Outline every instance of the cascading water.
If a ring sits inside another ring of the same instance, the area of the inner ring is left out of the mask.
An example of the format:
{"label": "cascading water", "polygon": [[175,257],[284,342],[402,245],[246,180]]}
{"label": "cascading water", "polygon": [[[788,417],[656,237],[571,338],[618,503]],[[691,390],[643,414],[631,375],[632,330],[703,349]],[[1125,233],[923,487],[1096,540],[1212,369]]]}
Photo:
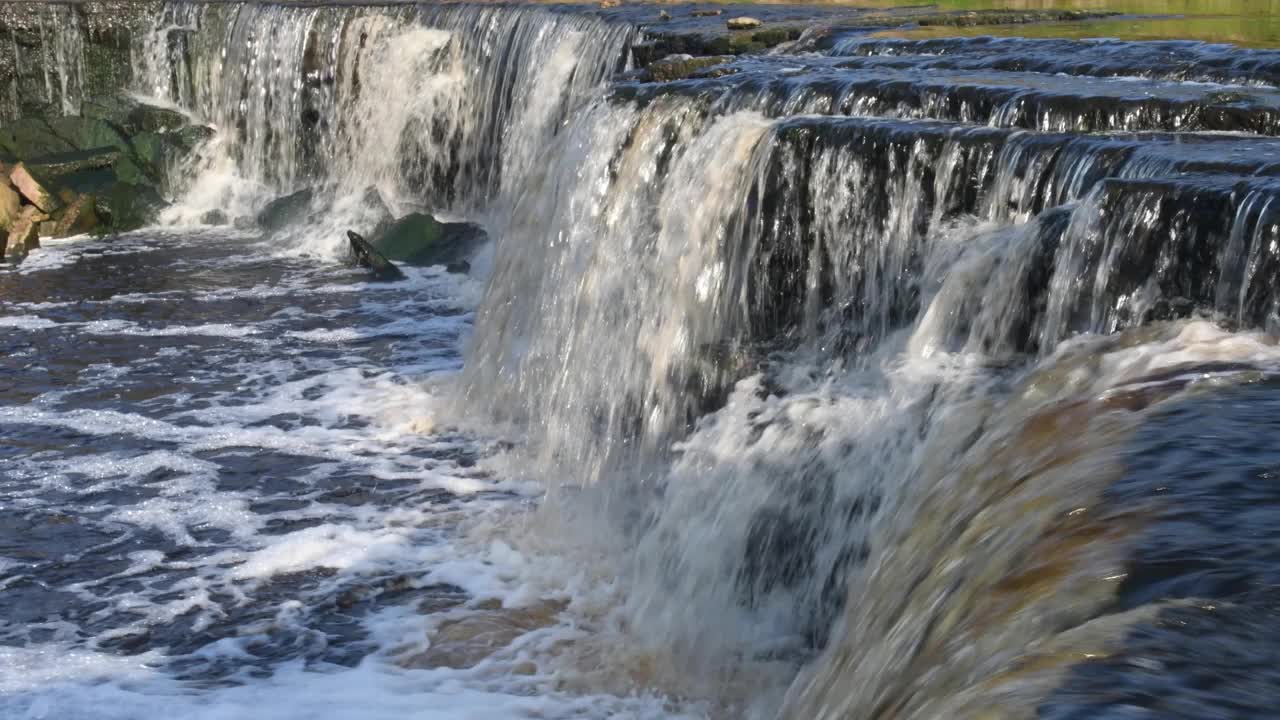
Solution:
{"label": "cascading water", "polygon": [[376,186],[393,205],[476,213],[504,193],[513,193],[531,164],[534,150],[545,145],[567,113],[624,64],[629,28],[582,16],[523,8],[409,5],[360,8],[233,4],[168,4],[136,52],[138,91],[185,107],[220,130],[219,145],[199,175],[221,175],[224,187],[202,187],[182,204],[197,209],[233,207],[247,213],[270,197],[315,184],[330,188],[325,197],[342,200]]}
{"label": "cascading water", "polygon": [[[1233,447],[1186,449],[1188,472],[1158,435],[1222,417],[1219,398],[1254,393],[1266,409],[1275,403],[1277,276],[1280,271],[1280,106],[1275,53],[1199,45],[1006,40],[891,41],[835,30],[679,80],[656,83],[630,68],[633,45],[645,41],[624,14],[531,6],[448,5],[332,6],[166,3],[134,45],[134,90],[180,107],[218,130],[165,221],[182,228],[215,209],[246,217],[275,195],[315,186],[311,220],[272,242],[322,253],[340,245],[342,230],[369,221],[358,205],[372,187],[398,212],[423,207],[483,222],[494,239],[462,366],[436,419],[505,441],[480,466],[510,488],[538,481],[537,511],[476,521],[489,565],[526,552],[560,557],[551,581],[504,575],[525,641],[468,665],[449,654],[472,616],[431,627],[432,647],[402,663],[530,675],[545,683],[522,692],[663,693],[714,717],[794,718],[1071,717],[1073,676],[1127,651],[1130,634],[1155,633],[1174,664],[1192,652],[1158,632],[1162,617],[1225,603],[1252,620],[1276,574],[1268,515],[1225,529],[1217,516],[1242,511],[1274,474],[1269,451],[1248,446],[1248,421],[1221,429]],[[1266,547],[1236,568],[1221,559],[1251,541]],[[1176,533],[1180,523],[1214,530],[1204,547]],[[462,584],[465,572],[448,567],[420,585]],[[542,615],[561,613],[572,632],[546,634]],[[1151,695],[1128,704],[1178,715]],[[1259,708],[1224,687],[1214,699]],[[1207,478],[1241,494],[1200,491]],[[334,329],[290,328],[294,340]],[[74,81],[63,80],[55,97],[74,97]],[[210,597],[227,590],[207,571]],[[466,608],[491,614],[493,596]],[[474,637],[506,637],[489,625]]]}

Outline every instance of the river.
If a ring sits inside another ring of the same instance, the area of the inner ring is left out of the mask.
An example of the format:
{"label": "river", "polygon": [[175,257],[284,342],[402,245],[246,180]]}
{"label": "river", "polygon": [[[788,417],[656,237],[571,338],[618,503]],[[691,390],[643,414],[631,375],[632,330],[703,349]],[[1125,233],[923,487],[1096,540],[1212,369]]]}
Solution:
{"label": "river", "polygon": [[[215,128],[153,227],[119,236],[48,241],[21,264],[0,268],[0,715],[15,718],[361,718],[1267,718],[1280,698],[1280,444],[1280,305],[1280,51],[1170,40],[920,36],[850,23],[663,82],[637,67],[654,30],[637,25],[638,10],[519,5],[309,6],[166,2],[133,39],[133,92]],[[368,232],[370,187],[398,214],[422,210],[482,224],[491,240],[461,268],[404,266],[405,280],[379,283],[345,262],[347,228]],[[307,218],[275,233],[208,218],[250,219],[269,199],[314,187]],[[673,25],[724,21],[672,5]]]}

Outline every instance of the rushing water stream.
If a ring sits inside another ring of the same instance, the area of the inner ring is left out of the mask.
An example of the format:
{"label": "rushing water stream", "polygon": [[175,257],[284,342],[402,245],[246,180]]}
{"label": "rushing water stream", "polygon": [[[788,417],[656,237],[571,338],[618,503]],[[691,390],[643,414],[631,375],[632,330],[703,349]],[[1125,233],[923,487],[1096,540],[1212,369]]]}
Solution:
{"label": "rushing water stream", "polygon": [[[813,35],[689,79],[653,83],[631,66],[644,32],[605,13],[537,6],[305,7],[169,3],[133,45],[136,93],[177,106],[216,128],[157,227],[121,237],[56,241],[0,275],[0,714],[16,718],[632,718],[1269,717],[1280,695],[1280,444],[1280,315],[1280,53],[1197,43],[1000,39],[888,39],[847,31]],[[464,274],[412,267],[402,283],[374,283],[340,263],[344,229],[369,230],[368,187],[400,213],[421,208],[482,223],[493,239]],[[211,209],[246,219],[277,194],[317,187],[308,221],[273,235],[200,225]]]}

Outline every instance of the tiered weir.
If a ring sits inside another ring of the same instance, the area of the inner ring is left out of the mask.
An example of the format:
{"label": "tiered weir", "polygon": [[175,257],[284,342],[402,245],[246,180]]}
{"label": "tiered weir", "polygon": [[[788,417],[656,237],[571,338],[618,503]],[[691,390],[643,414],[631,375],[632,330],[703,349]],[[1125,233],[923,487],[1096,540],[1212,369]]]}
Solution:
{"label": "tiered weir", "polygon": [[[996,682],[1071,641],[1064,635],[1105,617],[1132,538],[1156,512],[1100,499],[1147,410],[1201,377],[1224,384],[1273,370],[1272,341],[1253,333],[1275,324],[1280,261],[1280,104],[1275,53],[1182,43],[871,39],[836,29],[661,83],[630,71],[638,10],[487,5],[316,7],[168,3],[133,46],[141,69],[133,88],[182,105],[224,131],[212,165],[250,193],[194,186],[178,203],[226,205],[247,214],[272,195],[316,184],[322,213],[373,184],[404,205],[457,213],[485,222],[496,239],[488,284],[457,395],[462,414],[498,420],[517,442],[518,469],[549,483],[545,507],[572,521],[555,528],[574,547],[600,551],[626,588],[622,626],[638,629],[618,643],[650,659],[658,687],[794,717],[932,717],[981,707]],[[1191,577],[1178,596],[1236,600],[1229,583],[1202,587]],[[759,660],[771,674],[743,699],[732,683]],[[1141,606],[1154,613],[1165,597],[1154,583]],[[1067,560],[1046,569],[1035,562],[1060,551]],[[783,708],[780,691],[804,667]],[[333,232],[311,240],[333,247],[341,237]]]}

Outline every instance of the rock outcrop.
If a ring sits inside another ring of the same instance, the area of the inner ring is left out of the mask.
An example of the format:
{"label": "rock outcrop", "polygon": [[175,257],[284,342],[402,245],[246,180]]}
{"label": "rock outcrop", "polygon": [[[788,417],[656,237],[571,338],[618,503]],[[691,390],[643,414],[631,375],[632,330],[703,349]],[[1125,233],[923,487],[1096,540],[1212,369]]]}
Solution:
{"label": "rock outcrop", "polygon": [[[211,128],[192,123],[188,117],[169,109],[150,106],[126,97],[104,97],[84,105],[84,114],[52,117],[36,116],[12,120],[0,126],[0,230],[7,234],[5,253],[9,259],[21,258],[44,237],[64,237],[86,233],[126,232],[152,223],[165,205],[164,194],[170,190],[169,172],[194,154],[212,134]],[[27,207],[43,216],[33,221]]]}
{"label": "rock outcrop", "polygon": [[348,231],[347,234],[350,245],[350,255],[352,264],[369,270],[373,279],[380,281],[394,281],[404,279],[404,273],[391,262],[361,235],[353,231]]}
{"label": "rock outcrop", "polygon": [[396,220],[373,238],[372,245],[389,259],[412,265],[448,265],[465,261],[486,239],[485,233],[479,226],[469,223],[442,222],[430,215],[422,213],[412,213]]}
{"label": "rock outcrop", "polygon": [[315,194],[315,190],[311,188],[304,188],[289,194],[279,197],[267,203],[257,214],[256,221],[258,227],[269,233],[277,232],[288,226],[298,223],[308,216]]}

